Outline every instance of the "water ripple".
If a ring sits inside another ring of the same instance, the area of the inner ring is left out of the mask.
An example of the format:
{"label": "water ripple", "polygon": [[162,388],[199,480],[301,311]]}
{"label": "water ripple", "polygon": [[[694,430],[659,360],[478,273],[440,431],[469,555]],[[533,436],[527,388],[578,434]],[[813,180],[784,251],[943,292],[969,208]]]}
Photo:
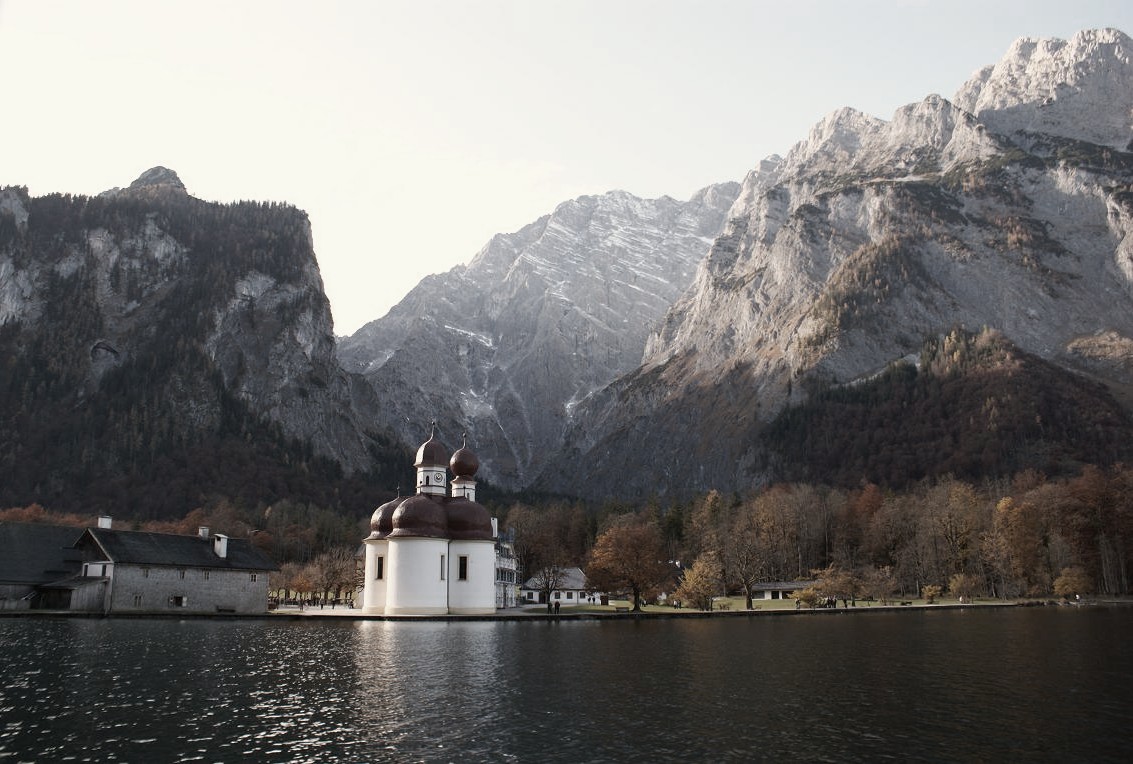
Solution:
{"label": "water ripple", "polygon": [[1127,761],[1133,753],[1123,734],[1133,711],[1133,658],[1126,646],[1133,610],[870,613],[850,617],[558,622],[328,622],[0,619],[0,761],[248,761],[281,762],[378,761],[867,761],[917,758],[944,761],[992,760]]}

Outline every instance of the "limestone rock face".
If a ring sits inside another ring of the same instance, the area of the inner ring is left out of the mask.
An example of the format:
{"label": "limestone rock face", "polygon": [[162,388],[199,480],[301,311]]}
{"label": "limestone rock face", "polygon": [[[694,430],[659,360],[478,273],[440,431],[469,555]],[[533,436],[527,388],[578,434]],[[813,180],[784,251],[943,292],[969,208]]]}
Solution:
{"label": "limestone rock face", "polygon": [[457,442],[464,431],[483,461],[479,475],[498,485],[517,488],[528,483],[558,446],[579,402],[640,363],[645,341],[657,321],[692,280],[697,265],[719,233],[740,186],[726,183],[705,188],[685,203],[665,197],[648,201],[620,191],[574,199],[517,232],[495,236],[468,265],[427,278],[388,313],[339,343],[339,357],[345,369],[365,375],[382,402],[381,421],[410,444],[422,441],[433,418],[447,442]]}
{"label": "limestone rock face", "polygon": [[1133,46],[1128,35],[1113,29],[1079,31],[1071,40],[1023,38],[1015,42],[1000,63],[982,69],[958,90],[953,100],[961,108],[973,114],[990,129],[1006,135],[1022,132],[1042,133],[1133,152],[1130,117],[1133,112],[1133,93],[1129,86],[1133,71]]}
{"label": "limestone rock face", "polygon": [[[996,328],[1023,350],[1127,389],[1128,350],[1133,333],[1133,158],[1133,71],[1129,64],[1130,39],[1117,31],[1084,32],[1071,40],[1021,40],[1000,63],[977,74],[951,102],[935,95],[900,109],[888,122],[846,108],[826,117],[783,158],[771,157],[746,178],[728,221],[697,270],[695,279],[647,341],[642,366],[588,397],[577,409],[558,459],[572,465],[571,476],[546,471],[535,484],[552,491],[575,488],[595,497],[753,487],[776,477],[759,468],[760,428],[790,403],[804,401],[815,385],[848,384],[867,378],[954,326]],[[647,469],[640,463],[643,449],[652,455]]]}
{"label": "limestone rock face", "polygon": [[[337,363],[331,316],[314,253],[309,221],[304,213],[286,205],[246,203],[220,205],[191,198],[175,172],[161,167],[149,170],[128,187],[90,198],[57,194],[32,199],[24,188],[0,189],[0,325],[12,363],[52,368],[50,385],[30,386],[23,401],[4,400],[25,412],[40,409],[65,427],[67,416],[92,417],[110,394],[114,406],[129,406],[137,441],[151,439],[150,450],[191,439],[187,434],[231,426],[233,405],[276,425],[284,437],[308,443],[314,453],[338,461],[347,472],[371,467],[370,436],[376,401],[367,385],[345,373]],[[110,420],[106,428],[123,426],[122,420]],[[106,469],[118,467],[108,452]]]}

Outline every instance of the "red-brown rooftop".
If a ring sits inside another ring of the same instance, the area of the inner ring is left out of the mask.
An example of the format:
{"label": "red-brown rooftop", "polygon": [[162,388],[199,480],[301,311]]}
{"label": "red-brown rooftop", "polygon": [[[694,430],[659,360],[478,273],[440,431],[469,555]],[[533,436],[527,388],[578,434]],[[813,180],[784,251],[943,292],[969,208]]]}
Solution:
{"label": "red-brown rooftop", "polygon": [[448,461],[448,452],[444,445],[436,439],[435,435],[419,447],[414,465],[415,467],[430,466],[445,466]]}

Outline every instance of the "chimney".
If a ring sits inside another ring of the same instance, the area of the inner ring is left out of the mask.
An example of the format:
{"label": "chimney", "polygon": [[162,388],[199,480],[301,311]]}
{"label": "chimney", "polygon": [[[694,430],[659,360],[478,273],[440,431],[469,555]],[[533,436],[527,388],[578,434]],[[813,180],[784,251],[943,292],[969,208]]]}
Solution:
{"label": "chimney", "polygon": [[221,558],[227,558],[227,549],[228,537],[221,534],[216,534],[213,538],[213,548],[216,555]]}
{"label": "chimney", "polygon": [[498,538],[498,518],[492,516],[491,520],[492,530],[492,534],[493,538]]}
{"label": "chimney", "polygon": [[199,526],[198,531],[199,538],[206,540],[209,538],[209,530],[208,526]]}
{"label": "chimney", "polygon": [[105,515],[101,515],[103,516],[99,516],[98,521],[97,527],[101,529],[111,529],[112,525],[112,517]]}

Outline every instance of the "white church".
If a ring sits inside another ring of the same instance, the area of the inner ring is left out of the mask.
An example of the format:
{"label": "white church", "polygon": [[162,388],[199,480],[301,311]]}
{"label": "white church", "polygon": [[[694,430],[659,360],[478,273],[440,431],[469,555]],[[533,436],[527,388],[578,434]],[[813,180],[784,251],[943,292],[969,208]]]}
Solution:
{"label": "white church", "polygon": [[[415,458],[417,493],[409,497],[399,497],[375,509],[371,521],[371,535],[365,539],[365,578],[362,601],[363,613],[394,615],[482,615],[496,612],[495,534],[492,519],[485,507],[475,502],[475,474],[479,467],[478,457],[465,445],[448,459],[446,447],[436,439],[435,427],[428,441],[420,447]],[[446,461],[453,474],[452,495],[448,496]]]}

